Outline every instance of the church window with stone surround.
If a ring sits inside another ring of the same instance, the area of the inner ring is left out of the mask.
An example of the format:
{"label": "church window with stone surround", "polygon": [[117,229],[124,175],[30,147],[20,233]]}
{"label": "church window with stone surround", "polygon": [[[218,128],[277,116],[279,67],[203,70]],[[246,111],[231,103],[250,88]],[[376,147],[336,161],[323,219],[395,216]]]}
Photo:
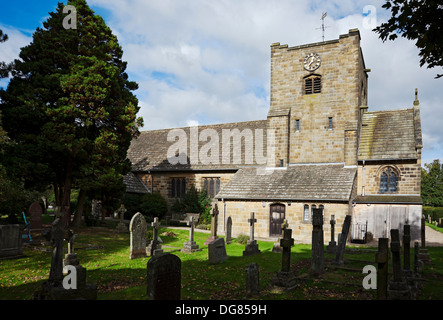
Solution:
{"label": "church window with stone surround", "polygon": [[296,119],[295,128],[296,126],[296,131],[300,131],[300,120],[298,119]]}
{"label": "church window with stone surround", "polygon": [[309,222],[310,217],[309,214],[309,205],[304,205],[304,209],[303,220],[305,222]]}
{"label": "church window with stone surround", "polygon": [[328,129],[331,130],[333,129],[333,119],[334,118],[330,117],[328,119]]}
{"label": "church window with stone surround", "polygon": [[306,95],[312,94],[321,93],[321,76],[319,75],[311,75],[304,78],[304,91]]}
{"label": "church window with stone surround", "polygon": [[171,198],[181,198],[186,192],[186,178],[171,178],[170,183],[171,184],[170,193]]}
{"label": "church window with stone surround", "polygon": [[203,178],[203,191],[204,189],[206,193],[211,199],[215,197],[220,190],[220,178]]}
{"label": "church window with stone surround", "polygon": [[398,178],[396,174],[392,168],[387,167],[389,168],[384,169],[381,174],[380,177],[380,193],[393,193],[397,191],[397,184]]}

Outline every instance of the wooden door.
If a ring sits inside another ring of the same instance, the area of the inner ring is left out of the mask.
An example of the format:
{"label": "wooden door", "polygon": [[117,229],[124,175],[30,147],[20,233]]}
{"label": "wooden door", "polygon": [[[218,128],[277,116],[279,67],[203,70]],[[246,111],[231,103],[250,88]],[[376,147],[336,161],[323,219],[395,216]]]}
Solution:
{"label": "wooden door", "polygon": [[285,217],[285,205],[281,204],[274,204],[270,206],[270,237],[280,237],[281,235],[281,225],[283,224]]}

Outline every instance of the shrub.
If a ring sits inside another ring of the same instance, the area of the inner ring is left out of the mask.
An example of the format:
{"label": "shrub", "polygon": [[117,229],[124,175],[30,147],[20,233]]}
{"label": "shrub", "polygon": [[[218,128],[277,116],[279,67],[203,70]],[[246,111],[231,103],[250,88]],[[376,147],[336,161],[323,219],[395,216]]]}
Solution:
{"label": "shrub", "polygon": [[246,235],[242,234],[241,234],[235,238],[235,241],[240,244],[246,245],[248,240],[249,240],[250,237]]}
{"label": "shrub", "polygon": [[199,220],[202,224],[206,224],[210,223],[211,219],[210,215],[211,205],[211,199],[207,195],[205,191],[200,192],[194,187],[196,186],[192,186],[184,195],[181,199],[177,199],[172,207],[173,210],[178,213],[197,213],[201,215]]}
{"label": "shrub", "polygon": [[158,193],[154,193],[152,194],[148,193],[142,197],[140,207],[140,211],[143,215],[153,217],[157,217],[160,219],[167,213],[168,209],[166,200]]}

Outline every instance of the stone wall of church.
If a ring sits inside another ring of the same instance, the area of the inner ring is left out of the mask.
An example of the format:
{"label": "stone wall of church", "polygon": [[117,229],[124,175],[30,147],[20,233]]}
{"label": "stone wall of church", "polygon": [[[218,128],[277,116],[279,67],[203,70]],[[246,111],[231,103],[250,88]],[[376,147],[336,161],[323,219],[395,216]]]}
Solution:
{"label": "stone wall of church", "polygon": [[[312,235],[312,225],[311,221],[303,221],[304,211],[304,206],[308,204],[310,212],[314,204],[318,209],[320,205],[324,205],[324,222],[323,227],[325,244],[328,244],[331,238],[331,227],[330,223],[331,215],[334,215],[336,222],[334,235],[335,241],[338,241],[338,234],[341,233],[346,214],[351,214],[349,205],[346,203],[305,202],[292,202],[290,206],[287,202],[281,202],[285,207],[285,219],[288,220],[289,228],[292,229],[292,234],[296,243],[311,243]],[[255,225],[255,237],[265,238],[269,238],[270,228],[270,205],[278,202],[244,201],[225,201],[224,206],[222,201],[218,201],[219,212],[218,221],[218,232],[223,235],[226,229],[224,225],[230,215],[232,222],[232,237],[237,237],[239,234],[250,235],[250,227],[248,221],[251,212],[254,212],[257,222]]]}
{"label": "stone wall of church", "polygon": [[[370,162],[366,162],[364,166],[361,163],[358,167],[358,181],[357,194],[362,196],[363,184],[364,183],[365,195],[375,195],[380,194],[380,177],[384,168],[391,167],[398,175],[397,190],[398,191],[392,194],[416,195],[420,195],[421,191],[421,166],[416,162],[402,162],[400,161],[396,163],[376,162],[377,163]],[[363,180],[363,171],[364,173],[364,182]]]}
{"label": "stone wall of church", "polygon": [[[367,104],[367,77],[360,45],[360,35],[358,30],[350,30],[349,34],[341,35],[340,39],[293,47],[276,43],[271,46],[271,103],[268,119],[269,128],[275,128],[281,124],[275,121],[273,117],[290,113],[290,138],[289,145],[290,163],[308,163],[345,162],[345,130],[354,130],[358,137],[360,120],[360,104]],[[321,93],[313,94],[305,94],[304,87],[304,77],[314,74],[321,76]],[[322,60],[320,67],[312,73],[305,70],[303,66],[303,58],[312,51],[319,54]],[[357,148],[357,141],[347,146]],[[328,124],[332,117],[332,129]],[[348,147],[347,153],[351,153]],[[279,149],[284,150],[283,146]]]}
{"label": "stone wall of church", "polygon": [[[203,179],[208,178],[220,178],[220,190],[231,179],[234,173],[199,173],[177,172],[163,172],[161,173],[152,173],[152,183],[153,191],[161,194],[167,201],[169,210],[174,203],[176,199],[171,197],[171,178],[182,178],[186,179],[186,189],[189,190],[193,184],[198,190],[202,190],[203,186]],[[151,175],[146,173],[137,175],[148,188],[151,188]]]}

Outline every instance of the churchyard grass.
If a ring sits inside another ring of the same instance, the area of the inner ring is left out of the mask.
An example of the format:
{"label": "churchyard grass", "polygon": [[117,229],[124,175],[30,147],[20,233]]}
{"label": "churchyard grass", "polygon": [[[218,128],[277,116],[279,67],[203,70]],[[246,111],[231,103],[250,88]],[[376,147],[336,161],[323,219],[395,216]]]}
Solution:
{"label": "churchyard grass", "polygon": [[[194,239],[203,251],[188,253],[180,251],[189,237],[188,229],[170,229],[162,227],[159,231],[164,251],[177,255],[182,260],[182,285],[181,296],[183,300],[196,300],[223,299],[236,300],[245,299],[245,267],[253,262],[259,263],[260,281],[260,294],[250,298],[268,300],[283,299],[375,299],[375,290],[365,290],[362,286],[362,281],[365,275],[361,271],[366,264],[376,265],[374,261],[375,248],[351,248],[345,252],[345,268],[334,268],[329,264],[336,256],[325,253],[327,272],[318,279],[312,279],[309,275],[311,264],[311,245],[297,244],[292,247],[291,267],[303,280],[297,286],[296,290],[286,291],[276,289],[271,286],[272,279],[281,267],[281,254],[272,252],[273,242],[258,241],[261,253],[257,255],[243,257],[244,245],[236,242],[234,237],[232,244],[226,245],[228,259],[221,264],[213,265],[208,264],[208,247],[203,244],[210,234],[195,230]],[[150,257],[129,260],[129,234],[120,234],[106,227],[90,227],[78,230],[75,249],[81,264],[87,269],[87,282],[98,286],[98,300],[146,300],[147,263]],[[42,282],[48,278],[50,265],[50,246],[39,246],[29,245],[24,247],[24,257],[10,260],[0,260],[0,300],[5,299],[17,300],[32,299],[33,293],[41,287]],[[424,276],[433,281],[426,281],[421,299],[443,299],[443,294],[440,290],[443,285],[443,248],[428,248],[434,264],[425,268]]]}

